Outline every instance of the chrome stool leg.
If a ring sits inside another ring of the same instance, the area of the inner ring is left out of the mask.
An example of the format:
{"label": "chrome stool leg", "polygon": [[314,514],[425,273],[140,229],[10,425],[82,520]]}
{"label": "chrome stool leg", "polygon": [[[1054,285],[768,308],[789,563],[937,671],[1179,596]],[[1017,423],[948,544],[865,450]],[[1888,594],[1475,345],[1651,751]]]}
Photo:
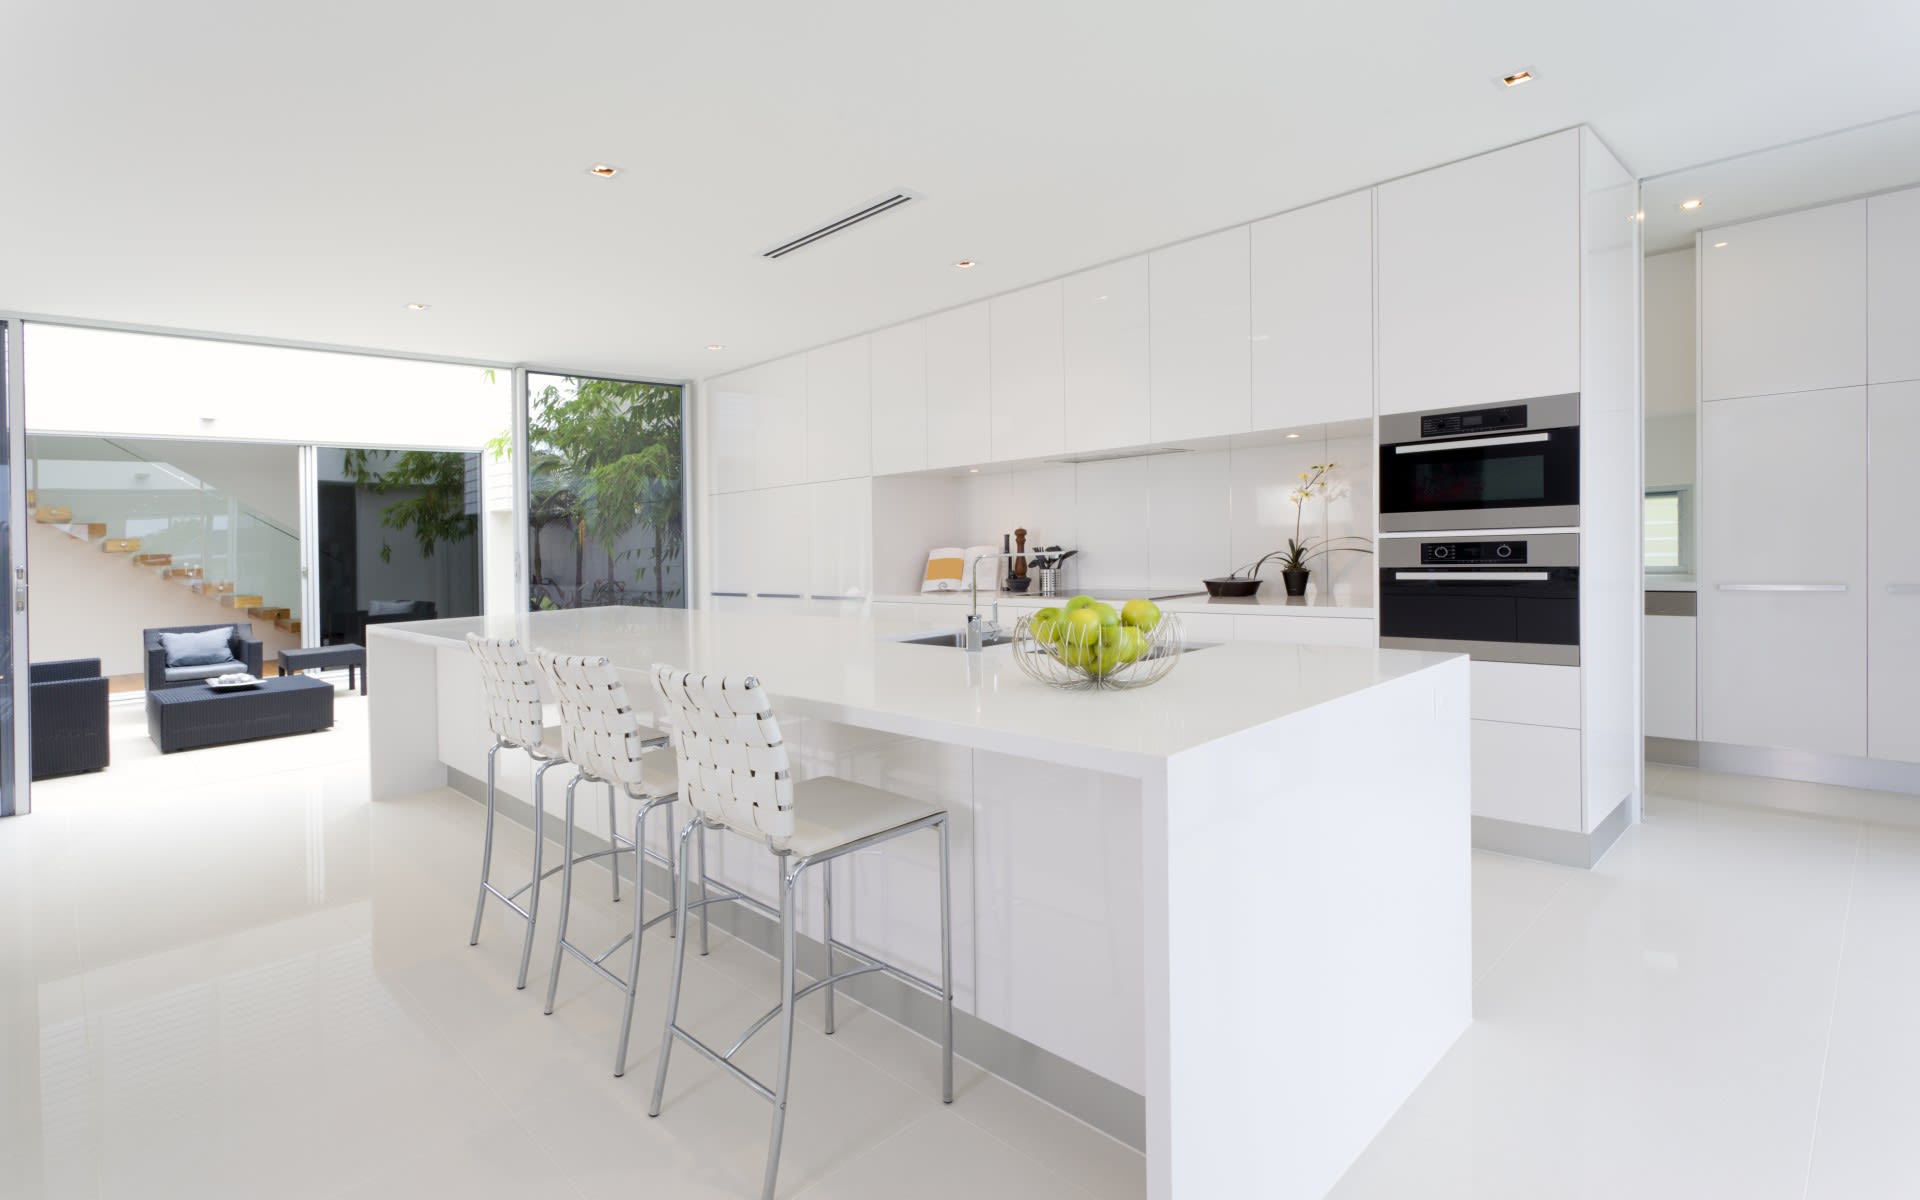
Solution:
{"label": "chrome stool leg", "polygon": [[701,955],[706,956],[709,952],[710,904],[707,869],[707,830],[705,821],[696,815],[695,820],[699,826],[698,837],[698,850],[701,898]]}
{"label": "chrome stool leg", "polygon": [[566,943],[574,865],[574,840],[575,792],[583,776],[577,774],[569,781],[565,795],[561,904],[544,1009],[545,1014],[551,1015],[554,1007],[559,971]]}
{"label": "chrome stool leg", "polygon": [[788,871],[789,856],[783,852],[780,856],[783,884],[781,895],[782,956],[781,969],[781,1039],[776,1083],[772,1100],[774,1109],[763,1189],[763,1200],[773,1200],[782,1145],[789,1086],[795,1010],[796,892],[800,868]]}
{"label": "chrome stool leg", "polygon": [[679,866],[678,879],[675,891],[673,920],[678,933],[656,1078],[648,1112],[650,1117],[658,1117],[661,1110],[669,1060],[677,1025],[677,1013],[683,977],[686,942],[685,931],[687,907],[686,883],[690,861],[690,842],[696,828],[703,824],[703,818],[697,815],[680,832],[675,853]]}
{"label": "chrome stool leg", "polygon": [[528,888],[530,893],[526,911],[526,927],[515,989],[525,989],[537,921],[541,888],[544,877],[543,867],[544,827],[544,775],[557,761],[550,759],[539,764],[534,773],[534,807],[533,818],[534,838],[532,878]]}
{"label": "chrome stool leg", "polygon": [[[616,903],[620,902],[619,844],[620,839],[616,805],[616,788],[609,781],[606,785],[607,793],[607,801],[610,855],[610,871],[612,878],[612,901]],[[644,893],[644,878],[636,886],[636,891]]]}
{"label": "chrome stool leg", "polygon": [[485,827],[479,887],[469,945],[477,945],[480,933],[486,898],[489,891],[491,856],[492,852],[496,809],[496,762],[502,743],[496,740],[487,753],[486,766]]}
{"label": "chrome stool leg", "polygon": [[941,938],[941,985],[943,1008],[943,1082],[942,1097],[944,1103],[953,1103],[954,1020],[952,974],[952,944],[949,835],[949,818],[943,815],[937,823],[939,842],[940,866],[939,870]]}
{"label": "chrome stool leg", "polygon": [[833,902],[832,884],[833,876],[833,864],[830,860],[822,864],[824,934],[826,961],[826,983],[824,1032],[830,1036],[835,1032],[835,1004],[836,986],[833,981],[835,973]]}

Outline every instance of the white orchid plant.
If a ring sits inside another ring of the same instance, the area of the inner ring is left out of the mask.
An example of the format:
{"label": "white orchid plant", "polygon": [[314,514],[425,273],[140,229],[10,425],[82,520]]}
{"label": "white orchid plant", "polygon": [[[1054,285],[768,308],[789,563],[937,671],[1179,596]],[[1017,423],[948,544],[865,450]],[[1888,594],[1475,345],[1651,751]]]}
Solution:
{"label": "white orchid plant", "polygon": [[[1245,570],[1249,578],[1256,577],[1269,560],[1279,559],[1283,570],[1307,570],[1309,561],[1339,551],[1371,553],[1370,539],[1354,536],[1316,539],[1302,536],[1302,521],[1306,504],[1316,497],[1324,501],[1342,498],[1350,492],[1347,484],[1331,477],[1339,463],[1330,462],[1325,464],[1315,464],[1299,474],[1298,485],[1289,492],[1289,499],[1296,507],[1296,530],[1286,549],[1273,551]],[[1354,542],[1360,545],[1341,544]]]}

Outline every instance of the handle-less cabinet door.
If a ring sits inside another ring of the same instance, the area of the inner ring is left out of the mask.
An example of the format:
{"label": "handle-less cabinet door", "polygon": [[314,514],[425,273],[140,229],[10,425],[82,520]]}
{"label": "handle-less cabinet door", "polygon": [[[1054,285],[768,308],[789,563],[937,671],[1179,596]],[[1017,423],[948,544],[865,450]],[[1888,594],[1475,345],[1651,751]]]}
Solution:
{"label": "handle-less cabinet door", "polygon": [[1155,251],[1150,256],[1150,326],[1151,432],[1154,440],[1209,437],[1244,432],[1250,428],[1250,229],[1242,226]]}
{"label": "handle-less cabinet door", "polygon": [[1866,382],[1867,327],[1866,202],[1853,201],[1707,231],[1701,238],[1700,308],[1702,400],[1855,386]]}
{"label": "handle-less cabinet door", "polygon": [[1867,753],[1866,390],[1850,389],[1716,401],[1703,404],[1699,624],[1701,740],[1857,756]]}
{"label": "handle-less cabinet door", "polygon": [[919,471],[927,466],[927,386],[926,321],[917,320],[870,334],[871,350],[872,469],[875,475]]}
{"label": "handle-less cabinet door", "polygon": [[871,517],[872,480],[867,477],[812,484],[808,487],[810,562],[808,595],[815,598],[851,599],[867,597],[871,589],[871,561],[874,538]]}
{"label": "handle-less cabinet door", "polygon": [[1149,317],[1149,259],[1143,255],[1071,276],[1063,280],[1063,312],[1065,428],[1068,445],[1077,452],[1146,444],[1150,440]]}
{"label": "handle-less cabinet door", "polygon": [[810,482],[863,477],[871,473],[871,409],[869,340],[864,336],[809,351],[805,356],[806,402],[806,477]]}
{"label": "handle-less cabinet door", "polygon": [[811,585],[811,491],[816,485],[798,485],[758,490],[753,493],[752,563],[750,574],[756,595],[795,598],[806,596]]}
{"label": "handle-less cabinet door", "polygon": [[1867,259],[1868,378],[1871,383],[1920,379],[1920,187],[1867,199],[1868,254]]}
{"label": "handle-less cabinet door", "polygon": [[926,321],[927,468],[975,464],[991,459],[990,341],[988,305],[982,302],[930,316]]}
{"label": "handle-less cabinet door", "polygon": [[804,482],[806,473],[807,393],[807,355],[797,355],[756,367],[755,412],[755,486],[762,489]]}
{"label": "handle-less cabinet door", "polygon": [[1063,286],[1058,280],[995,298],[989,302],[992,456],[997,462],[1060,453],[1065,447],[1063,371]]}
{"label": "handle-less cabinet door", "polygon": [[1252,429],[1266,430],[1371,418],[1373,406],[1373,192],[1366,190],[1263,220],[1252,225]]}
{"label": "handle-less cabinet door", "polygon": [[1869,391],[1870,451],[1869,473],[1868,714],[1868,754],[1872,757],[1920,763],[1920,492],[1913,479],[1914,465],[1920,461],[1920,381],[1870,387]]}
{"label": "handle-less cabinet door", "polygon": [[755,527],[759,511],[758,493],[746,490],[721,493],[710,498],[709,510],[712,529],[710,534],[713,562],[710,590],[715,593],[746,595],[754,591]]}
{"label": "handle-less cabinet door", "polygon": [[745,371],[716,379],[711,383],[710,431],[714,472],[711,491],[721,493],[741,492],[754,488],[756,449],[754,371]]}
{"label": "handle-less cabinet door", "polygon": [[1555,134],[1386,183],[1377,188],[1377,255],[1380,412],[1389,413],[1513,401],[1531,397],[1572,393],[1581,389],[1580,301],[1581,281],[1581,190],[1579,130]]}

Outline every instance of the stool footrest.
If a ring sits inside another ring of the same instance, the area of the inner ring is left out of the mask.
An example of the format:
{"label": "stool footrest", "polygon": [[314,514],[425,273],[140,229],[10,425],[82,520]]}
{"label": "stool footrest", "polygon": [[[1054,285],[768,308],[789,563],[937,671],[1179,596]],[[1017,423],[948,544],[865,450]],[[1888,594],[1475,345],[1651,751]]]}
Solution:
{"label": "stool footrest", "polygon": [[668,1026],[669,1033],[687,1043],[710,1060],[727,1071],[730,1075],[744,1084],[770,1103],[775,1102],[775,1094],[772,1089],[728,1060],[689,1032],[674,1023]]}
{"label": "stool footrest", "polygon": [[[854,976],[885,970],[884,964],[875,964],[862,966],[819,979],[794,992],[794,1004],[818,989]],[[722,1057],[729,1060],[748,1040],[782,1012],[783,1004],[775,1004],[771,1009],[755,1021],[735,1042]]]}
{"label": "stool footrest", "polygon": [[482,885],[486,892],[490,893],[505,904],[524,919],[531,919],[530,914],[513,899],[532,887],[531,882],[509,894],[502,892],[488,881]]}
{"label": "stool footrest", "polygon": [[[938,985],[875,957],[857,948],[835,939],[830,939],[829,943],[833,949],[852,955],[871,965],[868,969],[881,971],[940,1000],[945,1000],[944,990]],[[820,984],[809,986],[808,991]]]}

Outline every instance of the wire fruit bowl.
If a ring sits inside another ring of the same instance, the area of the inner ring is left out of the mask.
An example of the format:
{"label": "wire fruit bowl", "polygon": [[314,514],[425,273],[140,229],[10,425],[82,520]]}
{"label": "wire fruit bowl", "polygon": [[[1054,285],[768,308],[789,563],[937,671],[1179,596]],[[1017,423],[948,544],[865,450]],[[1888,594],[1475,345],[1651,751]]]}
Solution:
{"label": "wire fruit bowl", "polygon": [[1143,687],[1158,682],[1173,670],[1183,653],[1184,641],[1177,616],[1163,612],[1152,630],[1112,625],[1098,629],[1090,644],[1057,629],[1034,630],[1035,614],[1022,615],[1015,624],[1012,647],[1014,660],[1029,677],[1062,690],[1113,690]]}

